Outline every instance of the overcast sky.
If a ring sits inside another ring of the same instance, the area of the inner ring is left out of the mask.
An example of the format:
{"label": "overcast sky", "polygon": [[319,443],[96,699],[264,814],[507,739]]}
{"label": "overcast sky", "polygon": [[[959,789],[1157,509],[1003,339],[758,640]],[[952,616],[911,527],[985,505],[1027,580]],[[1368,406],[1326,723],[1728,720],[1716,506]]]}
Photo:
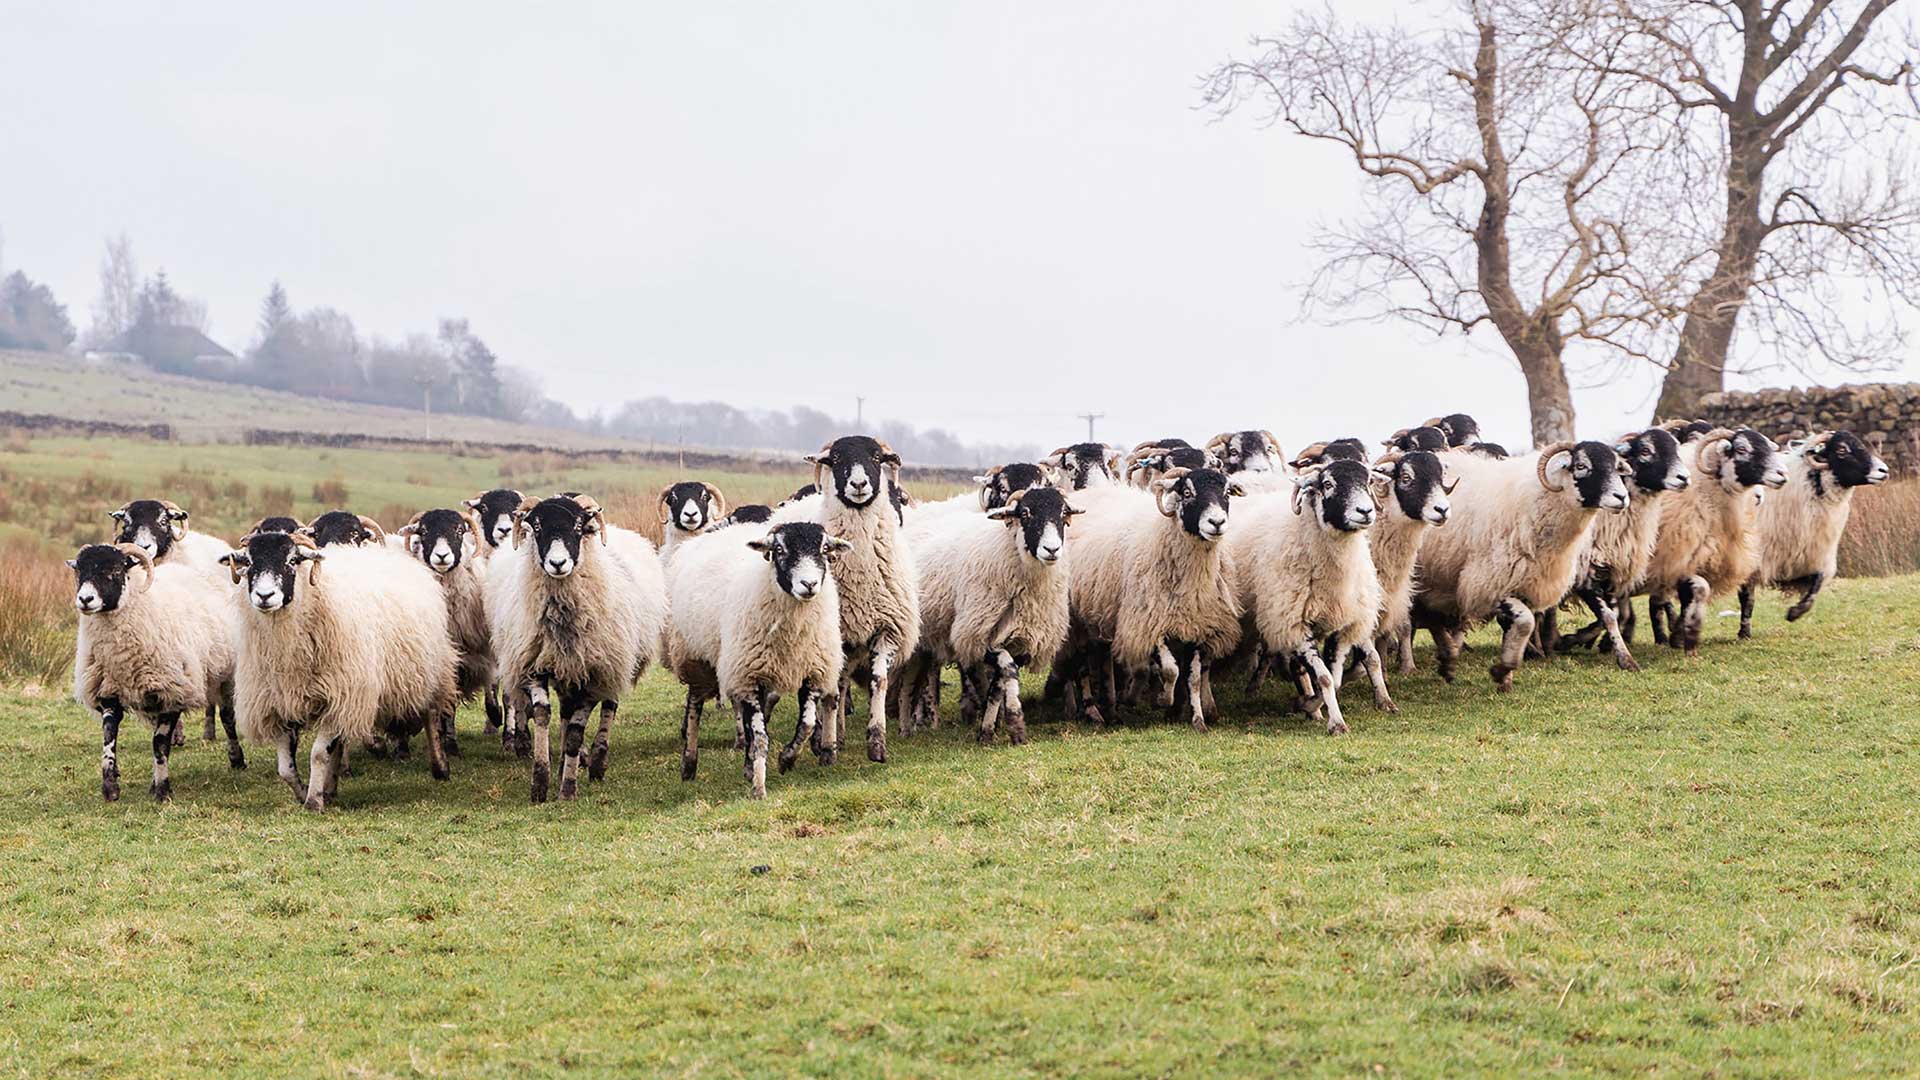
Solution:
{"label": "overcast sky", "polygon": [[[1085,433],[1078,412],[1105,412],[1098,433],[1113,440],[1266,426],[1291,447],[1319,436],[1384,433],[1437,412],[1474,411],[1491,439],[1526,444],[1524,384],[1498,341],[1441,340],[1402,324],[1326,327],[1296,321],[1313,227],[1356,206],[1357,178],[1336,152],[1258,126],[1252,114],[1218,122],[1196,109],[1198,74],[1288,17],[1293,3],[881,3],[523,5],[0,2],[6,57],[0,76],[0,221],[6,264],[49,282],[84,327],[104,236],[126,229],[141,263],[209,302],[215,339],[243,348],[269,281],[282,279],[297,307],[335,306],[365,331],[393,337],[463,314],[506,360],[539,373],[549,393],[584,411],[651,394],[773,408],[802,403],[847,416],[864,394],[868,416],[945,426],[968,438],[1060,443]],[[1581,432],[1605,438],[1646,417],[1657,388],[1651,373],[1575,393]],[[1892,378],[1920,378],[1920,356],[1909,355]],[[1402,5],[1370,1],[1341,8],[1389,13]]]}

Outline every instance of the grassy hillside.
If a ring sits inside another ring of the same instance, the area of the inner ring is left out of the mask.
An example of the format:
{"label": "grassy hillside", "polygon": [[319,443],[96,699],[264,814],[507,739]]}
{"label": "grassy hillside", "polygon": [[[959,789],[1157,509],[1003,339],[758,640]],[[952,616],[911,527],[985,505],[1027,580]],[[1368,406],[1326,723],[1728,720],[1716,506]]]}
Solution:
{"label": "grassy hillside", "polygon": [[700,780],[678,781],[677,688],[653,676],[623,711],[609,778],[571,805],[527,806],[525,767],[482,738],[471,714],[452,782],[429,782],[423,762],[360,761],[341,789],[344,810],[315,816],[294,807],[260,748],[241,774],[197,740],[174,757],[175,803],[158,809],[142,796],[137,737],[122,742],[126,801],[99,802],[96,727],[54,694],[0,692],[0,884],[10,948],[0,952],[0,1075],[167,1074],[179,1067],[329,1076],[590,1074],[1029,1075],[1715,1073],[1801,1075],[1910,1073],[1920,1024],[1920,815],[1913,796],[1920,739],[1920,577],[1839,582],[1810,621],[1788,628],[1770,599],[1756,640],[1740,646],[1720,619],[1697,663],[1643,644],[1639,677],[1587,656],[1526,668],[1512,696],[1420,675],[1397,686],[1398,717],[1352,706],[1353,735],[1330,740],[1267,701],[1222,700],[1229,721],[1206,737],[1141,715],[1116,732],[1041,721],[1032,746],[980,748],[955,728],[897,740],[894,764],[802,765],[748,803],[724,718],[710,714]]}
{"label": "grassy hillside", "polygon": [[574,449],[636,445],[624,441],[561,430],[473,417],[435,416],[430,421],[417,411],[324,399],[156,373],[115,363],[88,363],[55,354],[0,349],[0,409],[118,423],[171,422],[179,439],[190,441],[236,441],[247,427],[418,438],[458,438],[491,443],[531,443]]}

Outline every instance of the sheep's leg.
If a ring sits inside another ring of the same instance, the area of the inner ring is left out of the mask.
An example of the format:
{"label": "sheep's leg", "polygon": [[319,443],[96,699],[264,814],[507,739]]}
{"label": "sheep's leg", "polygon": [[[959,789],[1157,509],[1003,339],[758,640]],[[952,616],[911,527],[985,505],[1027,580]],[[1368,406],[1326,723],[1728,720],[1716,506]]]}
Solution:
{"label": "sheep's leg", "polygon": [[1499,661],[1488,669],[1498,692],[1509,692],[1512,688],[1512,676],[1523,661],[1528,643],[1535,627],[1535,616],[1525,603],[1515,598],[1509,598],[1501,602],[1496,617],[1504,632]]}
{"label": "sheep's leg", "polygon": [[596,782],[603,780],[610,751],[610,730],[618,711],[619,705],[618,700],[605,700],[600,703],[600,721],[588,757],[588,780]]}
{"label": "sheep's leg", "polygon": [[1636,672],[1640,670],[1626,643],[1616,611],[1608,595],[1597,591],[1586,591],[1581,595],[1596,617],[1598,625],[1604,627],[1604,633],[1599,635],[1601,639],[1609,644],[1617,665],[1623,671]]}
{"label": "sheep's leg", "polygon": [[[1354,657],[1355,650],[1352,643],[1342,640],[1329,640],[1322,651],[1323,661],[1327,663],[1336,689],[1343,688],[1350,660]],[[1364,660],[1363,653],[1360,660]]]}
{"label": "sheep's leg", "polygon": [[991,744],[994,730],[1004,703],[1004,696],[1000,689],[997,667],[993,652],[989,652],[982,661],[963,667],[963,677],[976,682],[979,687],[980,703],[975,727],[976,741],[983,745]]}
{"label": "sheep's leg", "polygon": [[332,788],[332,775],[335,756],[334,743],[340,741],[337,735],[322,736],[316,733],[309,755],[309,776],[304,806],[311,811],[325,810],[329,793]]}
{"label": "sheep's leg", "polygon": [[1400,674],[1413,674],[1416,670],[1414,651],[1413,630],[1409,627],[1400,631],[1396,631],[1392,638],[1392,642],[1398,656],[1398,670]]}
{"label": "sheep's leg", "polygon": [[290,787],[297,802],[304,803],[307,794],[306,787],[300,780],[296,765],[296,757],[300,732],[297,727],[289,727],[284,738],[277,743],[277,776]]}
{"label": "sheep's leg", "polygon": [[410,760],[411,752],[411,733],[402,731],[396,733],[390,744],[390,758],[395,761]]}
{"label": "sheep's leg", "polygon": [[760,692],[751,692],[737,706],[743,727],[748,733],[748,744],[745,751],[744,773],[750,787],[750,797],[762,800],[766,795],[765,783],[767,739],[766,721]]}
{"label": "sheep's leg", "polygon": [[687,691],[683,715],[683,746],[682,781],[693,781],[697,775],[698,757],[699,724],[706,698],[690,686]]}
{"label": "sheep's leg", "polygon": [[1557,636],[1552,645],[1554,652],[1566,653],[1587,647],[1602,639],[1608,631],[1607,622],[1601,615],[1602,609],[1610,605],[1608,594],[1600,588],[1592,586],[1583,586],[1575,590],[1575,594],[1587,607],[1594,616],[1594,621],[1570,634]]}
{"label": "sheep's leg", "polygon": [[1648,600],[1649,621],[1655,644],[1669,644],[1668,624],[1674,620],[1674,608],[1666,596],[1650,595]]}
{"label": "sheep's leg", "polygon": [[1343,718],[1337,698],[1337,691],[1333,677],[1319,653],[1309,641],[1299,646],[1296,654],[1311,680],[1317,687],[1319,700],[1325,711],[1328,735],[1337,735],[1347,733],[1349,729]]}
{"label": "sheep's leg", "polygon": [[528,716],[532,742],[531,803],[540,804],[548,800],[550,780],[550,733],[551,705],[549,689],[544,678],[537,678],[528,684],[529,707]]}
{"label": "sheep's leg", "polygon": [[232,694],[231,685],[222,688],[219,704],[220,719],[223,727],[228,750],[230,768],[237,770],[244,770],[246,766],[244,750],[238,736]]}
{"label": "sheep's leg", "polygon": [[1121,679],[1122,673],[1115,660],[1111,643],[1103,642],[1093,647],[1090,657],[1090,669],[1098,712],[1089,718],[1097,724],[1119,721],[1119,710],[1122,696]]}
{"label": "sheep's leg", "polygon": [[1250,665],[1250,674],[1245,690],[1247,696],[1255,695],[1261,690],[1271,670],[1273,659],[1267,648],[1264,640],[1258,640],[1255,645],[1254,653]]}
{"label": "sheep's leg", "polygon": [[[1115,688],[1116,704],[1131,707],[1137,704],[1140,690],[1138,673],[1130,669],[1115,667],[1111,673]],[[1117,716],[1117,707],[1109,715]]]}
{"label": "sheep's leg", "polygon": [[429,710],[426,716],[423,730],[426,737],[429,768],[432,779],[443,781],[449,778],[450,772],[446,745],[445,728],[452,722],[446,718],[451,716],[454,705],[450,702],[439,710]]}
{"label": "sheep's leg", "polygon": [[976,673],[967,665],[961,664],[957,665],[959,677],[959,721],[963,728],[977,727],[985,703],[977,682]]}
{"label": "sheep's leg", "polygon": [[1021,695],[1020,672],[1022,661],[1031,657],[1015,657],[1004,650],[999,650],[999,657],[1002,676],[1002,687],[1005,698],[1003,706],[1009,739],[1013,745],[1025,745],[1028,741]]}
{"label": "sheep's leg", "polygon": [[1063,673],[1062,667],[1057,661],[1050,669],[1043,688],[1042,701],[1057,701],[1065,691],[1068,680]]}
{"label": "sheep's leg", "polygon": [[446,757],[461,756],[457,738],[457,702],[449,705],[440,716],[439,741]]}
{"label": "sheep's leg", "polygon": [[564,717],[561,774],[558,796],[561,801],[571,801],[577,798],[580,767],[585,745],[585,729],[595,703],[592,697],[577,693],[572,698],[562,694],[562,712]]}
{"label": "sheep's leg", "polygon": [[1750,580],[1741,584],[1738,589],[1739,623],[1737,636],[1739,640],[1749,640],[1752,635],[1752,617],[1754,605],[1755,584]]}
{"label": "sheep's leg", "polygon": [[1634,642],[1637,620],[1632,596],[1620,596],[1615,598],[1615,605],[1619,620],[1622,640],[1630,647]]}
{"label": "sheep's leg", "polygon": [[205,710],[203,724],[203,742],[210,743],[216,742],[219,736],[217,730],[217,702],[210,701]]}
{"label": "sheep's leg", "polygon": [[892,644],[882,644],[873,650],[871,661],[871,681],[869,685],[869,715],[867,727],[868,756],[870,761],[883,763],[888,760],[886,741],[886,712],[885,705],[889,674],[896,650]]}
{"label": "sheep's leg", "polygon": [[792,737],[779,754],[778,769],[783,774],[791,770],[795,763],[802,746],[810,737],[817,724],[818,709],[821,696],[820,691],[810,682],[803,682],[799,689],[796,700],[797,708],[796,726]]}
{"label": "sheep's leg", "polygon": [[1680,621],[1675,629],[1670,630],[1670,638],[1690,657],[1698,656],[1706,606],[1710,597],[1707,583],[1704,578],[1696,575],[1681,580],[1678,589],[1681,600]]}
{"label": "sheep's leg", "polygon": [[168,766],[169,755],[182,726],[179,712],[161,714],[155,723],[152,746],[153,750],[153,777],[150,792],[155,802],[165,802],[171,800],[171,787]]}
{"label": "sheep's leg", "polygon": [[344,775],[347,752],[347,740],[337,735],[329,740],[330,750],[330,767],[328,771],[324,793],[328,806],[337,801],[338,785],[340,778]]}
{"label": "sheep's leg", "polygon": [[1822,590],[1827,579],[1824,572],[1817,572],[1804,579],[1805,583],[1803,595],[1786,611],[1785,616],[1788,621],[1797,621],[1811,611],[1818,595]]}
{"label": "sheep's leg", "polygon": [[1360,652],[1362,661],[1371,683],[1376,707],[1382,712],[1391,714],[1398,713],[1398,707],[1391,698],[1384,672],[1384,667],[1374,642],[1370,637],[1357,643],[1355,647]]}
{"label": "sheep's leg", "polygon": [[1549,650],[1558,636],[1557,623],[1558,609],[1556,605],[1535,613],[1535,626],[1526,648],[1525,657],[1529,659],[1546,659],[1549,655]]}
{"label": "sheep's leg", "polygon": [[117,759],[117,742],[120,724],[124,715],[123,707],[119,699],[109,697],[99,701],[99,713],[102,727],[101,788],[103,799],[108,802],[117,801],[121,795]]}
{"label": "sheep's leg", "polygon": [[1156,645],[1154,653],[1160,682],[1158,689],[1158,702],[1164,708],[1170,709],[1175,706],[1179,689],[1178,683],[1183,672],[1170,649],[1164,641]]}
{"label": "sheep's leg", "polygon": [[483,706],[485,717],[483,733],[489,735],[497,733],[502,723],[501,697],[497,684],[489,682],[483,691]]}
{"label": "sheep's leg", "polygon": [[1190,655],[1180,680],[1185,688],[1191,724],[1196,731],[1204,732],[1208,731],[1205,683],[1206,677],[1206,662],[1204,649],[1195,647]]}
{"label": "sheep's leg", "polygon": [[940,703],[941,669],[939,665],[927,664],[921,671],[913,686],[911,706],[915,714],[916,726],[930,730],[937,730],[940,725]]}

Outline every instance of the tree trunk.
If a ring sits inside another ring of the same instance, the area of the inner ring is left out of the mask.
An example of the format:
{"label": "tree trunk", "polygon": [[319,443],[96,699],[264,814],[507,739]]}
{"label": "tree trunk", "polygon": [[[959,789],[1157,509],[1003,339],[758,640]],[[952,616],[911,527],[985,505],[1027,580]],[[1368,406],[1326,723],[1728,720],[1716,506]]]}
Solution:
{"label": "tree trunk", "polygon": [[1574,413],[1569,384],[1559,350],[1548,345],[1515,344],[1515,352],[1527,385],[1533,444],[1537,447],[1574,438]]}
{"label": "tree trunk", "polygon": [[1740,313],[1747,302],[1765,231],[1751,199],[1730,199],[1731,204],[1728,225],[1724,228],[1715,269],[1686,307],[1675,355],[1655,408],[1655,420],[1697,417],[1702,397],[1724,390],[1725,368]]}

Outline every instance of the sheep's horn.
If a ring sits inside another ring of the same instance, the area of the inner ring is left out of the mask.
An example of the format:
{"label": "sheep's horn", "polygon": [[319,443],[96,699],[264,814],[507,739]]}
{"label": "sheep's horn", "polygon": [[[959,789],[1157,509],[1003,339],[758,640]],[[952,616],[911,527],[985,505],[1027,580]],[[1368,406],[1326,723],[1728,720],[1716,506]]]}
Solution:
{"label": "sheep's horn", "polygon": [[1736,434],[1732,429],[1717,427],[1699,436],[1695,459],[1702,471],[1718,473],[1720,465],[1720,457],[1724,455],[1723,442],[1732,438]]}
{"label": "sheep's horn", "polygon": [[1405,457],[1403,452],[1395,450],[1382,455],[1373,463],[1373,467],[1376,471],[1386,466],[1389,470]]}
{"label": "sheep's horn", "polygon": [[583,494],[576,494],[570,498],[587,516],[598,524],[597,533],[604,547],[608,542],[607,531],[605,520],[604,510],[596,500],[590,496]]}
{"label": "sheep's horn", "polygon": [[1439,428],[1444,417],[1433,417],[1423,422],[1420,426],[1432,427]]}
{"label": "sheep's horn", "polygon": [[1311,466],[1317,458],[1325,453],[1328,445],[1327,441],[1319,441],[1311,444],[1303,448],[1295,458],[1288,462],[1289,466],[1297,470],[1301,470]]}
{"label": "sheep's horn", "polygon": [[1231,439],[1233,432],[1223,432],[1218,434],[1204,444],[1203,449],[1211,451],[1218,447],[1225,446]]}
{"label": "sheep's horn", "polygon": [[1544,489],[1553,492],[1565,491],[1565,486],[1556,487],[1547,480],[1548,462],[1559,452],[1571,452],[1576,444],[1569,441],[1559,441],[1542,448],[1536,466],[1536,474],[1539,482]]}
{"label": "sheep's horn", "polygon": [[168,514],[169,529],[176,541],[183,539],[187,529],[186,524],[189,518],[189,513],[171,501],[160,500],[160,504]]}
{"label": "sheep's horn", "polygon": [[704,481],[700,484],[710,495],[716,506],[712,514],[716,519],[725,517],[727,512],[727,503],[721,491],[713,484]]}
{"label": "sheep's horn", "polygon": [[1271,431],[1262,429],[1260,433],[1266,441],[1274,458],[1278,460],[1284,459],[1284,452],[1280,442]]}
{"label": "sheep's horn", "polygon": [[377,543],[384,543],[386,538],[386,532],[379,523],[367,515],[357,515],[358,520],[363,529],[373,534]]}
{"label": "sheep's horn", "polygon": [[669,496],[673,485],[669,485],[662,488],[658,497],[658,520],[660,524],[666,524],[670,521],[672,516]]}
{"label": "sheep's horn", "polygon": [[422,510],[415,513],[410,519],[407,524],[410,526],[418,526],[426,511]]}
{"label": "sheep's horn", "polygon": [[1382,445],[1388,447],[1392,447],[1408,434],[1413,429],[1404,427],[1395,432],[1387,439],[1383,441]]}
{"label": "sheep's horn", "polygon": [[1046,456],[1050,459],[1059,458],[1063,459],[1071,450],[1071,446],[1063,446],[1052,451]]}
{"label": "sheep's horn", "polygon": [[151,587],[154,567],[151,557],[143,550],[134,544],[115,544],[116,549],[140,563],[146,572],[146,578],[139,591],[144,592]]}

